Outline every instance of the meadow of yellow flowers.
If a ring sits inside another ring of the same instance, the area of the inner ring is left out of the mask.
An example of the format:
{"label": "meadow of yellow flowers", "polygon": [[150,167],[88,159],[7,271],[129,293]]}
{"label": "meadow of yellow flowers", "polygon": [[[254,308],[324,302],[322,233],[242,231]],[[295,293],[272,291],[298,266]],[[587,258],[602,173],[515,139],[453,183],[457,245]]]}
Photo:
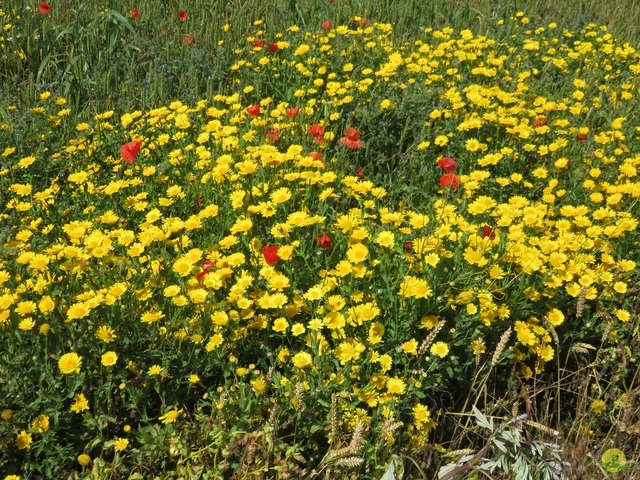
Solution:
{"label": "meadow of yellow flowers", "polygon": [[[524,383],[545,377],[570,344],[606,337],[608,344],[628,341],[637,325],[638,239],[640,132],[636,108],[640,55],[595,24],[573,32],[551,24],[532,27],[521,13],[506,22],[514,33],[506,42],[465,31],[427,29],[412,43],[394,44],[391,25],[357,19],[350,25],[270,32],[261,24],[238,53],[228,91],[189,105],[177,100],[150,110],[77,119],[62,97],[43,91],[30,113],[49,126],[28,149],[0,140],[0,342],[2,471],[11,475],[32,474],[118,479],[207,465],[221,477],[241,468],[252,471],[245,453],[211,446],[208,457],[181,443],[181,426],[208,418],[226,442],[237,441],[238,433],[273,427],[298,457],[275,453],[296,476],[330,471],[377,479],[393,454],[432,450],[439,411],[461,409],[480,378],[503,366],[507,376]],[[0,130],[12,132],[8,109]]]}

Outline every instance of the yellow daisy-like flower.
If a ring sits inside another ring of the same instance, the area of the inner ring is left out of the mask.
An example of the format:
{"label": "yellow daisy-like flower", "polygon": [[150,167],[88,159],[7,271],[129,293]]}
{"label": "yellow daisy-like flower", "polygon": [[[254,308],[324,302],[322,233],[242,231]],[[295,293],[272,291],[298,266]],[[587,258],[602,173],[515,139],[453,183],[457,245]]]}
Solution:
{"label": "yellow daisy-like flower", "polygon": [[114,440],[114,444],[113,445],[116,452],[120,452],[125,450],[128,446],[130,442],[126,439],[122,438],[118,438]]}
{"label": "yellow daisy-like flower", "polygon": [[112,351],[109,351],[102,355],[101,361],[102,365],[108,367],[113,366],[117,362],[118,356],[116,352]]}
{"label": "yellow daisy-like flower", "polygon": [[165,424],[174,423],[183,411],[182,409],[178,410],[179,409],[173,409],[158,418],[161,422]]}
{"label": "yellow daisy-like flower", "polygon": [[49,418],[46,414],[41,414],[33,420],[32,424],[32,428],[36,431],[40,433],[46,432],[49,428]]}
{"label": "yellow daisy-like flower", "polygon": [[83,453],[83,454],[78,455],[77,459],[78,463],[82,466],[84,466],[88,465],[91,461],[91,457],[88,455]]}
{"label": "yellow daisy-like flower", "polygon": [[96,337],[106,343],[109,343],[115,340],[117,337],[114,330],[110,327],[102,325],[97,330],[95,334]]}
{"label": "yellow daisy-like flower", "polygon": [[449,353],[449,346],[444,342],[436,342],[431,346],[430,351],[433,355],[443,358]]}
{"label": "yellow daisy-like flower", "polygon": [[82,358],[74,352],[68,353],[61,356],[58,363],[61,373],[65,374],[69,374],[79,372],[81,368],[82,364]]}
{"label": "yellow daisy-like flower", "polygon": [[406,385],[404,381],[398,377],[392,377],[387,380],[386,385],[388,393],[398,395],[402,395],[405,391]]}
{"label": "yellow daisy-like flower", "polygon": [[74,396],[74,401],[71,406],[70,410],[75,413],[80,413],[84,411],[89,409],[89,403],[84,394],[81,393]]}
{"label": "yellow daisy-like flower", "polygon": [[27,433],[24,429],[17,435],[16,439],[16,443],[18,450],[30,449],[31,448],[32,438],[31,434]]}

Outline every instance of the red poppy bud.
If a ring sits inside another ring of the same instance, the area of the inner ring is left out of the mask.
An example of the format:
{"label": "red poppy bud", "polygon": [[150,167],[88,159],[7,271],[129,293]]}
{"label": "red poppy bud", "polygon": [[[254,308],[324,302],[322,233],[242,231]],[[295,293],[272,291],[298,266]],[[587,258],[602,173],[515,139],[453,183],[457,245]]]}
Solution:
{"label": "red poppy bud", "polygon": [[443,187],[448,187],[454,189],[458,187],[461,183],[460,178],[456,174],[450,173],[446,173],[440,177],[439,181],[439,185]]}
{"label": "red poppy bud", "polygon": [[39,5],[39,12],[43,15],[49,15],[51,10],[50,11],[50,7],[47,2],[41,2]]}
{"label": "red poppy bud", "polygon": [[249,115],[253,116],[257,116],[260,112],[260,105],[258,104],[256,104],[252,106],[247,108],[246,111]]}
{"label": "red poppy bud", "polygon": [[300,109],[296,107],[293,107],[286,110],[286,114],[288,118],[291,118],[299,115]]}
{"label": "red poppy bud", "polygon": [[141,141],[133,141],[121,146],[120,151],[122,157],[126,163],[131,164],[135,162],[141,147]]}
{"label": "red poppy bud", "polygon": [[307,156],[312,158],[315,160],[320,160],[320,162],[323,158],[323,154],[320,152],[311,152],[306,155]]}
{"label": "red poppy bud", "polygon": [[330,30],[332,26],[332,22],[330,20],[326,20],[321,24],[321,28],[325,30]]}
{"label": "red poppy bud", "polygon": [[329,249],[330,248],[332,243],[330,238],[328,234],[323,234],[317,237],[316,236],[316,241],[320,247],[321,247],[325,249]]}
{"label": "red poppy bud", "polygon": [[411,241],[405,241],[404,240],[403,245],[404,250],[411,250],[413,247],[413,242]]}
{"label": "red poppy bud", "polygon": [[131,17],[135,20],[138,20],[139,18],[139,13],[138,9],[134,9],[136,8],[132,9],[131,8],[130,13]]}
{"label": "red poppy bud", "polygon": [[184,21],[186,21],[187,17],[188,16],[186,11],[182,10],[179,10],[177,15],[178,15],[179,20]]}
{"label": "red poppy bud", "polygon": [[443,157],[438,161],[437,165],[447,173],[451,172],[455,172],[457,169],[457,164],[452,158],[448,157]]}
{"label": "red poppy bud", "polygon": [[197,198],[195,201],[196,204],[201,205],[205,202],[204,201],[202,198]]}
{"label": "red poppy bud", "polygon": [[583,134],[581,134],[577,136],[577,139],[579,143],[583,144],[583,145],[587,143],[587,135]]}
{"label": "red poppy bud", "polygon": [[264,246],[262,250],[263,255],[268,265],[273,265],[277,263],[280,259],[278,256],[278,251],[279,247],[276,245],[272,245],[268,246]]}
{"label": "red poppy bud", "polygon": [[266,43],[264,39],[258,39],[254,41],[252,45],[257,48],[262,48],[264,47]]}
{"label": "red poppy bud", "polygon": [[357,170],[357,174],[359,178],[364,178],[365,174],[363,169],[362,168],[358,168]]}
{"label": "red poppy bud", "polygon": [[483,228],[481,237],[484,238],[488,237],[491,239],[489,240],[494,240],[496,235],[494,230],[489,226],[487,225],[486,224]]}
{"label": "red poppy bud", "polygon": [[278,47],[277,43],[272,43],[267,46],[269,52],[274,53],[278,50],[279,47]]}

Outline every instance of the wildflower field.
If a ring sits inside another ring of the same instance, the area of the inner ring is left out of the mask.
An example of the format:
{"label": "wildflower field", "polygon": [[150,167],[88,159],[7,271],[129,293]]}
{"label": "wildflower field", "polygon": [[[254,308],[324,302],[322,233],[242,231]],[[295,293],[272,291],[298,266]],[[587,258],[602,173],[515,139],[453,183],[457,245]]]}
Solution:
{"label": "wildflower field", "polygon": [[28,2],[0,7],[0,77],[3,83],[0,109],[0,480],[48,478],[93,479],[495,478],[638,478],[640,443],[640,274],[640,181],[640,117],[638,110],[640,54],[633,44],[610,33],[605,19],[583,11],[581,22],[495,7],[447,17],[410,2],[281,1],[285,15],[251,2],[112,2],[87,8],[82,2]]}

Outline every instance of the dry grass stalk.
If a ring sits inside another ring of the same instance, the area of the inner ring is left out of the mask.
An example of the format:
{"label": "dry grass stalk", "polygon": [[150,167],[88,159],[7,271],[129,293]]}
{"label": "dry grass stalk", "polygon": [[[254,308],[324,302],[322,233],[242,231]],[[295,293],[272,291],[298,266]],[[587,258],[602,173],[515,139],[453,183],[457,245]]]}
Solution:
{"label": "dry grass stalk", "polygon": [[364,435],[365,424],[361,422],[357,424],[357,425],[354,431],[353,436],[350,443],[348,447],[351,453],[355,455],[362,445],[364,438],[363,433]]}
{"label": "dry grass stalk", "polygon": [[576,318],[581,318],[582,316],[586,298],[586,294],[587,290],[585,286],[582,286],[580,292],[576,308]]}
{"label": "dry grass stalk", "polygon": [[417,355],[420,356],[424,355],[427,350],[437,335],[444,326],[446,322],[445,320],[441,320],[434,328],[421,344],[419,347]]}
{"label": "dry grass stalk", "polygon": [[491,367],[494,367],[499,361],[506,348],[508,342],[512,333],[511,327],[505,331],[502,335],[494,353],[492,357],[491,363]]}
{"label": "dry grass stalk", "polygon": [[559,337],[555,329],[549,320],[547,316],[544,316],[543,319],[545,325],[549,330],[556,346],[560,345]]}
{"label": "dry grass stalk", "polygon": [[360,465],[363,463],[363,459],[359,457],[352,456],[352,457],[343,458],[336,461],[336,465],[338,466],[355,467]]}
{"label": "dry grass stalk", "polygon": [[330,426],[329,439],[330,443],[334,443],[337,440],[339,431],[338,412],[338,407],[337,398],[334,392],[331,397],[330,418]]}

